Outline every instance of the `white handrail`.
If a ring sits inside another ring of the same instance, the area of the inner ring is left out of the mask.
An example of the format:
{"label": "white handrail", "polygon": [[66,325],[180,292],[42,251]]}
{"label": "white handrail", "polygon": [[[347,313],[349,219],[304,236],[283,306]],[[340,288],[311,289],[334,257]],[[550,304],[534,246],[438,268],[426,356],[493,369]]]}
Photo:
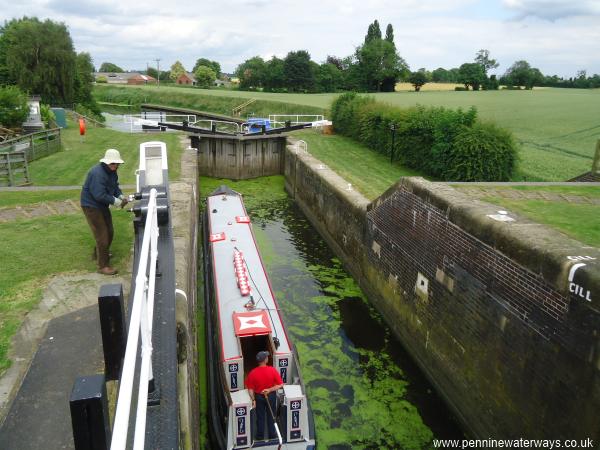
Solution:
{"label": "white handrail", "polygon": [[[134,441],[134,449],[143,449],[145,433],[148,387],[148,381],[151,375],[151,357],[152,351],[151,336],[154,293],[154,284],[156,261],[158,254],[156,250],[158,235],[156,200],[157,192],[153,187],[150,192],[145,226],[135,284],[135,288],[124,363],[120,383],[118,398],[110,450],[122,450],[126,448],[130,416],[133,385],[135,373],[138,340],[141,330],[142,336],[142,361],[140,369],[139,386]],[[150,279],[146,274],[150,262]]]}
{"label": "white handrail", "polygon": [[237,133],[238,132],[240,131],[240,124],[239,124],[235,122],[219,120],[203,119],[201,119],[194,122],[190,122],[189,125],[192,126],[196,126],[200,123],[208,122],[209,124],[209,128],[207,129],[211,129],[213,124],[216,124],[218,127],[218,124],[222,124],[235,127]]}

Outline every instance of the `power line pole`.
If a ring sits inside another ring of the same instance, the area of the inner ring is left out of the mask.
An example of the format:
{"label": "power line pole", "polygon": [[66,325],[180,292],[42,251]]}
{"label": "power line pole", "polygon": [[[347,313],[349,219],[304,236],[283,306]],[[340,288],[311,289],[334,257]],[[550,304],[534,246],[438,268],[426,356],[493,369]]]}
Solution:
{"label": "power line pole", "polygon": [[160,75],[160,68],[159,64],[160,62],[160,58],[158,58],[155,60],[157,63],[157,87],[159,87]]}

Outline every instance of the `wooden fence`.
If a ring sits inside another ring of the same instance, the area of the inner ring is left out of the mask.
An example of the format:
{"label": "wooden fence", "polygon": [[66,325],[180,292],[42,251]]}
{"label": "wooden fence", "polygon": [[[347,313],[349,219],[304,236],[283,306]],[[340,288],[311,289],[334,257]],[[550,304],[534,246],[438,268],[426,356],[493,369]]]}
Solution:
{"label": "wooden fence", "polygon": [[29,184],[28,163],[35,160],[59,151],[61,147],[61,135],[60,128],[55,128],[34,133],[1,142],[0,143],[0,186],[13,186]]}

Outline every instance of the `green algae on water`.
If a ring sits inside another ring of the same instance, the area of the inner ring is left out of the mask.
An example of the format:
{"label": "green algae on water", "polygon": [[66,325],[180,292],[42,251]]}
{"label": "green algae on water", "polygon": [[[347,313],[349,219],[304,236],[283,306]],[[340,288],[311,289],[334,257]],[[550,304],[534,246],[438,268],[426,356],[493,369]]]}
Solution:
{"label": "green algae on water", "polygon": [[303,377],[314,416],[319,448],[342,449],[430,449],[433,436],[431,430],[424,424],[416,407],[405,398],[408,385],[401,368],[393,360],[386,348],[391,345],[391,336],[381,317],[368,301],[356,283],[343,268],[341,262],[333,256],[322,239],[315,238],[315,232],[303,217],[291,213],[291,203],[285,194],[283,177],[277,176],[236,182],[201,177],[200,183],[201,197],[205,197],[217,187],[224,184],[243,194],[246,207],[252,220],[254,233],[290,336],[298,350]]}

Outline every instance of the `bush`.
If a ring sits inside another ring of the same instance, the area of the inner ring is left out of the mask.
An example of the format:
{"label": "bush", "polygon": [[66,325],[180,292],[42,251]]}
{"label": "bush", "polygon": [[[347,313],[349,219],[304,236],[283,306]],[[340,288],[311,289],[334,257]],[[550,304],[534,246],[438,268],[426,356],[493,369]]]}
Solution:
{"label": "bush", "polygon": [[454,90],[457,91],[467,91],[469,90],[468,87],[461,86],[458,86],[454,87]]}
{"label": "bush", "polygon": [[334,127],[337,132],[358,140],[377,152],[390,156],[392,136],[392,124],[395,128],[395,153],[403,164],[440,179],[462,181],[503,181],[510,178],[515,165],[516,147],[510,133],[493,125],[477,123],[477,113],[475,107],[465,111],[461,109],[453,110],[441,107],[429,107],[419,106],[407,109],[396,108],[386,104],[378,103],[373,99],[351,93],[340,96],[332,105],[332,116]]}
{"label": "bush", "polygon": [[29,114],[28,95],[15,86],[0,86],[0,126],[11,128],[21,127],[22,123],[26,120]]}
{"label": "bush", "polygon": [[471,127],[462,126],[454,138],[447,165],[442,178],[449,180],[472,181],[508,181],[513,173],[516,161],[516,151],[513,137],[509,132],[490,123],[474,123]]}
{"label": "bush", "polygon": [[46,104],[41,104],[40,107],[40,114],[43,122],[47,128],[54,128],[56,127],[56,123],[55,119],[56,119],[54,112],[50,109],[50,106]]}

